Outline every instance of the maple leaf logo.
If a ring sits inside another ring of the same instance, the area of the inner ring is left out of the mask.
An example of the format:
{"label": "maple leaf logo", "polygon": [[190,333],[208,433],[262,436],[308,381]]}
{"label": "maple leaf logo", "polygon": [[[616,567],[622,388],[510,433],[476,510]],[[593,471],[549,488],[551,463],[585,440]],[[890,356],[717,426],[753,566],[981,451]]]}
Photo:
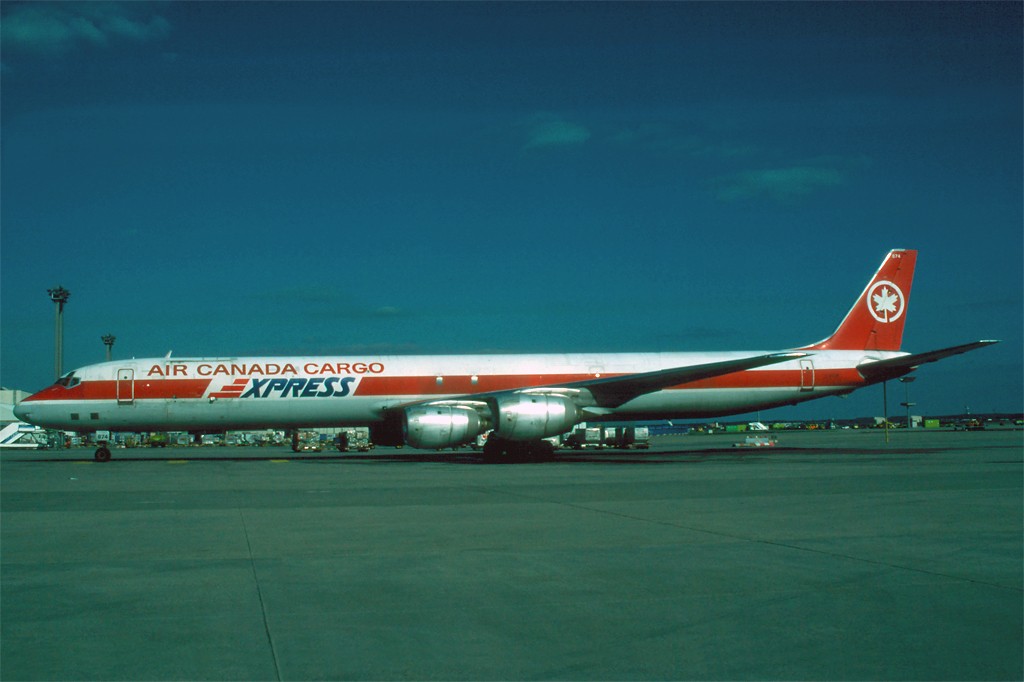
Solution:
{"label": "maple leaf logo", "polygon": [[894,321],[903,314],[903,294],[895,284],[885,281],[879,281],[873,286],[868,298],[868,307],[873,317],[880,322],[887,323]]}
{"label": "maple leaf logo", "polygon": [[888,319],[888,313],[892,313],[896,312],[896,305],[899,299],[891,293],[888,288],[883,288],[881,294],[876,294],[872,297],[874,301],[876,312],[885,313],[885,317]]}

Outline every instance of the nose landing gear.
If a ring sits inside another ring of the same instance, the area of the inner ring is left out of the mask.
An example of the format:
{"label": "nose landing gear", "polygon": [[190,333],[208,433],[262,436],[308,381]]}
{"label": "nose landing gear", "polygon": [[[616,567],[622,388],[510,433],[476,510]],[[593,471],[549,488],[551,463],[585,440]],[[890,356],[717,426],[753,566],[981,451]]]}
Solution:
{"label": "nose landing gear", "polygon": [[100,441],[94,455],[95,462],[108,462],[111,458],[111,454],[106,441]]}

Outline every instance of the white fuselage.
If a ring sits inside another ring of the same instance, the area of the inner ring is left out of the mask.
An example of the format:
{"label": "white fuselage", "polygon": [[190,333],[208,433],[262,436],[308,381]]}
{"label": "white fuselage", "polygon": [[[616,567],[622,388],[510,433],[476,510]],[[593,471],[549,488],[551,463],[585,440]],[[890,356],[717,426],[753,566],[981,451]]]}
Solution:
{"label": "white fuselage", "polygon": [[[744,358],[765,353],[739,351],[708,353],[594,353],[502,355],[399,356],[350,359],[329,356],[325,357],[145,359],[115,361],[83,367],[17,406],[17,413],[33,423],[53,428],[81,431],[103,429],[127,431],[170,430],[211,431],[257,428],[284,428],[368,425],[381,422],[387,409],[424,401],[543,386]],[[856,368],[861,363],[905,355],[889,351],[815,351],[800,359],[646,393],[604,413],[602,419],[697,418],[741,413],[849,392],[867,384]]]}

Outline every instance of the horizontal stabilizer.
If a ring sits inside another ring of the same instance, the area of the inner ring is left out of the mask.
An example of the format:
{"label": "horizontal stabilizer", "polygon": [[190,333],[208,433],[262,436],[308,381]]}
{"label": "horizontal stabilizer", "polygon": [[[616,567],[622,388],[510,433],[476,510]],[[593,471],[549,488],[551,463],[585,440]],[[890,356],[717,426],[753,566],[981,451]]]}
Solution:
{"label": "horizontal stabilizer", "polygon": [[997,340],[981,340],[975,342],[927,352],[903,356],[859,365],[857,369],[863,377],[869,381],[879,381],[903,375],[921,365],[997,343]]}

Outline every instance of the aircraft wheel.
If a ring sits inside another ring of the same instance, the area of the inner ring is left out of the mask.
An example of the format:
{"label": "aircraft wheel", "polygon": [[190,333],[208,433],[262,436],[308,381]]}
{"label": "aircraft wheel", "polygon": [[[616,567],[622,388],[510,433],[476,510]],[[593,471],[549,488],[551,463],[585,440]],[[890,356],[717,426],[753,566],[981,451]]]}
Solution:
{"label": "aircraft wheel", "polygon": [[552,459],[554,455],[554,447],[551,443],[544,441],[534,442],[515,443],[513,447],[509,450],[510,457],[519,462],[539,462]]}
{"label": "aircraft wheel", "polygon": [[555,446],[551,442],[545,441],[541,441],[535,448],[534,452],[541,458],[546,460],[554,458],[555,452]]}
{"label": "aircraft wheel", "polygon": [[555,448],[551,443],[545,441],[533,442],[522,442],[508,441],[492,436],[486,442],[482,453],[485,460],[495,461],[516,462],[544,461],[554,458]]}
{"label": "aircraft wheel", "polygon": [[94,452],[94,459],[98,462],[105,462],[110,461],[111,457],[111,453],[109,449],[105,446],[101,446]]}

